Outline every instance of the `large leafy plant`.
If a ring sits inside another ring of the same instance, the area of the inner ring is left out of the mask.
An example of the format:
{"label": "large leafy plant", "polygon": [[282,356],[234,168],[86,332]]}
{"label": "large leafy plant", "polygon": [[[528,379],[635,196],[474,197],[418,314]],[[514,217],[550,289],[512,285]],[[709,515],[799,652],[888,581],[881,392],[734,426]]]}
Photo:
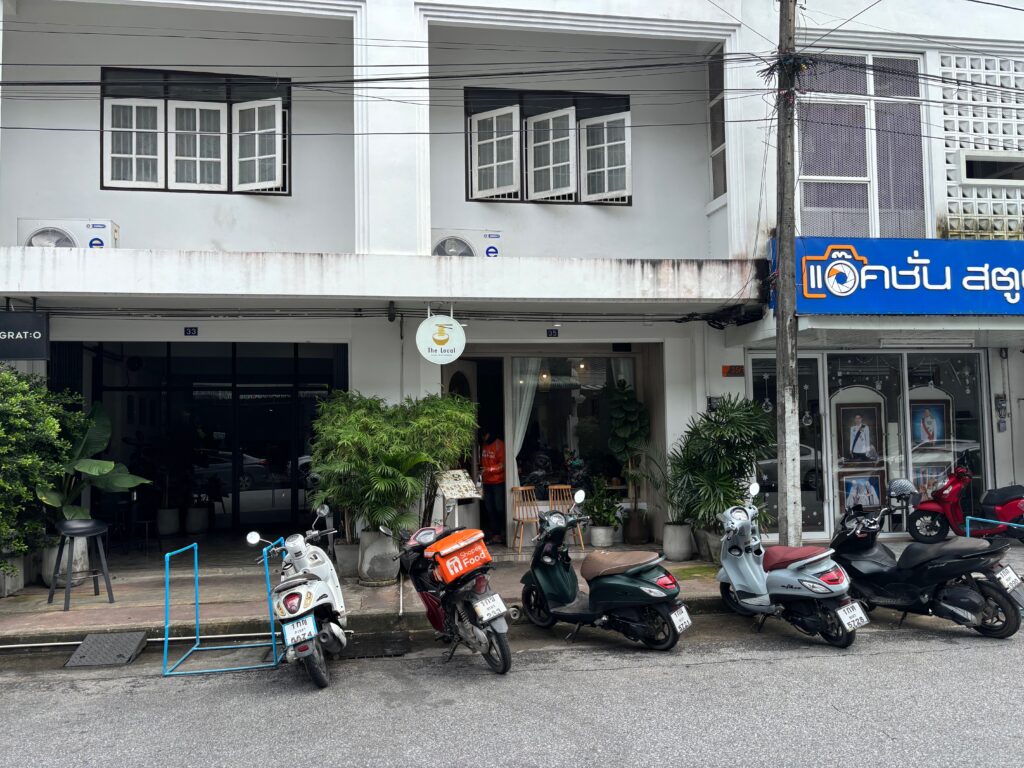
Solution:
{"label": "large leafy plant", "polygon": [[[36,497],[36,486],[48,483],[60,475],[70,455],[75,437],[83,425],[83,414],[73,406],[77,405],[77,398],[69,393],[56,393],[49,391],[44,380],[39,377],[19,373],[5,366],[0,366],[0,554],[21,554],[43,545],[45,536],[43,509]],[[4,560],[0,560],[0,570],[11,571],[13,567]]]}
{"label": "large leafy plant", "polygon": [[623,465],[622,472],[630,487],[633,513],[637,511],[637,502],[640,485],[648,476],[647,458],[649,454],[650,419],[646,406],[637,399],[635,391],[623,380],[619,380],[610,391],[610,433],[608,445],[610,451]]}
{"label": "large leafy plant", "polygon": [[690,522],[700,528],[712,529],[717,523],[717,515],[729,507],[743,503],[746,496],[749,479],[754,474],[755,462],[768,456],[775,439],[771,420],[759,405],[748,399],[733,395],[725,395],[719,402],[716,408],[691,419],[685,434],[673,447],[668,458],[667,494],[673,522]]}
{"label": "large leafy plant", "polygon": [[45,504],[53,508],[60,509],[65,519],[88,519],[90,514],[87,508],[79,504],[83,493],[87,488],[94,487],[106,492],[115,493],[126,492],[142,484],[149,484],[149,480],[130,473],[124,464],[95,457],[107,451],[112,433],[112,423],[100,402],[93,404],[87,418],[85,429],[73,446],[67,461],[62,465],[62,476],[57,484],[43,483],[36,488],[37,497]]}
{"label": "large leafy plant", "polygon": [[593,478],[593,491],[585,500],[583,504],[583,511],[589,518],[592,526],[617,528],[619,523],[618,510],[618,498],[608,490],[606,482],[600,478]]}
{"label": "large leafy plant", "polygon": [[396,530],[416,522],[413,506],[427,493],[428,501],[423,514],[428,516],[432,507],[433,478],[436,471],[451,468],[470,450],[476,430],[475,405],[461,397],[433,395],[392,405],[378,397],[365,396],[357,392],[337,392],[321,404],[314,426],[313,469],[319,479],[315,503],[325,502],[343,511],[346,539],[352,541],[352,523],[361,518],[365,530],[373,530],[382,524]]}

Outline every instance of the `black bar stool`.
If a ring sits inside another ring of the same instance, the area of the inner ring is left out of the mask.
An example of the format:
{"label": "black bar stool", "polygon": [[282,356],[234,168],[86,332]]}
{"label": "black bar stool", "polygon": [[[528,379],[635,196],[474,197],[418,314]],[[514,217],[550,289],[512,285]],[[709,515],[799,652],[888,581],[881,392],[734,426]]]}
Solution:
{"label": "black bar stool", "polygon": [[60,540],[48,598],[48,604],[52,603],[66,540],[67,544],[67,573],[65,590],[64,611],[69,611],[71,588],[74,575],[73,568],[73,561],[75,545],[75,538],[86,538],[87,552],[91,546],[98,556],[100,568],[91,568],[85,573],[94,579],[94,595],[99,595],[99,576],[102,572],[106,586],[109,602],[114,602],[107,564],[101,537],[107,532],[108,526],[102,521],[90,519],[74,519],[57,522],[57,528],[60,534]]}

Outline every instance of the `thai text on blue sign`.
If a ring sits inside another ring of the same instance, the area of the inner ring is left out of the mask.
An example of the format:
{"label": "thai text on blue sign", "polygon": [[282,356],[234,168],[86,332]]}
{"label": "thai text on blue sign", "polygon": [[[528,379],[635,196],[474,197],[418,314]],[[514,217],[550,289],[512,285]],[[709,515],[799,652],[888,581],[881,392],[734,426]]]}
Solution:
{"label": "thai text on blue sign", "polygon": [[798,314],[853,315],[1024,315],[1024,241],[958,241],[923,239],[867,239],[797,238],[795,251],[797,288],[796,309]]}

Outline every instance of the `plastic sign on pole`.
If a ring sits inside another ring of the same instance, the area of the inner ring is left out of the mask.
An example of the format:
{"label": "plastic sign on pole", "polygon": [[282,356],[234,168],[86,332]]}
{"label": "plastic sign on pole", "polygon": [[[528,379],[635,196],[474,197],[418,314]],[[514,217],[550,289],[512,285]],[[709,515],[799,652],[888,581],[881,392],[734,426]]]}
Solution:
{"label": "plastic sign on pole", "polygon": [[438,314],[429,316],[419,325],[416,335],[416,345],[422,357],[431,362],[438,364],[444,364],[452,362],[458,359],[464,351],[466,343],[465,333],[460,323],[451,316]]}

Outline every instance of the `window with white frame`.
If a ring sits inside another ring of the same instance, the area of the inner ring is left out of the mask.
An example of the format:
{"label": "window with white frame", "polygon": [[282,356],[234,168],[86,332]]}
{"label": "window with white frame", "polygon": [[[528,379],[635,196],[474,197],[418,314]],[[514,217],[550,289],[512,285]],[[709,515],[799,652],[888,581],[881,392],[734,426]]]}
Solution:
{"label": "window with white frame", "polygon": [[722,49],[719,48],[709,56],[707,64],[708,88],[708,112],[712,201],[717,199],[727,192],[726,171],[725,129],[724,64]]}
{"label": "window with white frame", "polygon": [[836,237],[923,237],[927,235],[921,93],[918,78],[919,64],[916,58],[870,55],[812,55],[814,61],[799,78],[798,131],[799,227],[801,235]]}
{"label": "window with white frame", "polygon": [[102,186],[109,188],[150,189],[205,192],[288,193],[288,109],[290,94],[287,82],[256,77],[153,70],[106,68],[102,70],[103,127]]}
{"label": "window with white frame", "polygon": [[470,199],[493,201],[532,201],[550,203],[576,203],[629,204],[631,200],[631,164],[629,97],[620,95],[478,88],[468,88],[464,90],[467,124],[467,188]]}

